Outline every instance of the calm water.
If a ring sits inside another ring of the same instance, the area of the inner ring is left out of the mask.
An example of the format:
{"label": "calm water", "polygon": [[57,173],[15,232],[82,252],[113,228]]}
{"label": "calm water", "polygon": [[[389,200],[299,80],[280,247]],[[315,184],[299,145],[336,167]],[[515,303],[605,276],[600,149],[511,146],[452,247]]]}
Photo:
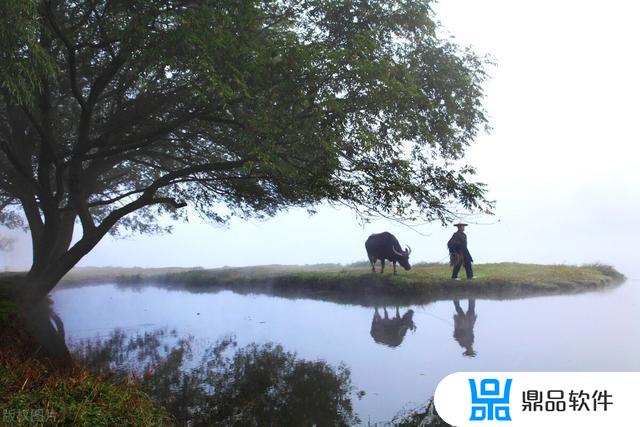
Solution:
{"label": "calm water", "polygon": [[67,344],[72,348],[84,339],[107,339],[117,328],[128,335],[164,328],[175,331],[177,336],[192,336],[196,353],[224,336],[234,335],[239,345],[273,342],[305,359],[327,361],[332,367],[343,363],[350,369],[353,386],[367,393],[360,399],[354,396],[354,409],[364,423],[387,421],[400,411],[426,402],[433,394],[439,380],[455,371],[640,371],[640,281],[632,276],[626,283],[610,291],[568,296],[543,297],[508,301],[476,300],[461,300],[457,311],[453,300],[398,308],[405,321],[392,320],[396,315],[396,307],[387,307],[389,319],[385,321],[382,306],[372,335],[373,307],[346,305],[306,299],[289,299],[260,295],[239,295],[231,292],[193,293],[150,286],[132,289],[109,284],[63,289],[53,292],[54,309],[64,323]]}

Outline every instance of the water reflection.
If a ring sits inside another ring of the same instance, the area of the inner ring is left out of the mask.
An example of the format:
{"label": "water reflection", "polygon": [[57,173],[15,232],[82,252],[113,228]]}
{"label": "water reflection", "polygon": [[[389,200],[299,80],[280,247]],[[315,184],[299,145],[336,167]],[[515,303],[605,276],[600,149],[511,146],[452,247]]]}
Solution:
{"label": "water reflection", "polygon": [[432,397],[429,401],[421,405],[411,409],[400,411],[389,423],[385,423],[385,426],[404,427],[449,427],[450,425],[443,420],[436,411],[433,399]]}
{"label": "water reflection", "polygon": [[[396,305],[395,316],[390,317],[386,307],[383,308],[383,317],[378,307],[375,308],[371,325],[370,333],[376,343],[385,345],[391,347],[397,347],[401,345],[405,337],[408,330],[415,331],[417,328],[413,320],[414,311],[411,309],[407,310],[401,317],[400,312],[400,308]],[[453,301],[455,312],[453,317],[454,323],[454,329],[453,336],[455,340],[464,350],[463,355],[467,357],[475,357],[477,354],[473,347],[474,343],[474,328],[477,317],[475,309],[476,305],[476,299],[469,299],[467,303],[467,309],[465,313],[458,299]]]}
{"label": "water reflection", "polygon": [[[53,293],[54,307],[64,321],[66,335],[74,340],[109,333],[119,326],[130,335],[164,325],[169,327],[161,341],[172,349],[182,335],[194,334],[195,360],[182,365],[189,367],[199,362],[204,342],[211,343],[227,333],[236,333],[239,348],[251,342],[276,342],[308,359],[322,358],[335,367],[343,360],[351,370],[352,383],[368,392],[361,400],[351,396],[354,410],[366,423],[390,421],[397,411],[414,402],[420,402],[429,397],[442,377],[451,372],[469,370],[471,363],[476,370],[500,368],[507,371],[580,370],[639,370],[640,318],[637,314],[638,286],[618,287],[613,292],[504,301],[482,300],[482,319],[477,319],[479,302],[466,302],[475,295],[462,292],[443,301],[421,306],[421,301],[365,300],[372,305],[341,305],[306,298],[296,299],[257,295],[244,296],[228,291],[198,293],[148,286],[139,294],[107,284],[59,290]],[[377,305],[380,318],[384,318],[383,306],[388,309],[388,317],[393,318],[398,304],[400,317],[411,308],[415,311],[411,320],[419,327],[414,333],[407,332],[401,345],[392,348],[378,343],[368,334]],[[468,348],[470,354],[479,353],[474,359],[461,355]],[[118,307],[116,314],[105,308],[105,300],[112,307]],[[597,312],[603,315],[597,317],[579,314]],[[526,316],[521,313],[541,313],[545,316]],[[550,357],[549,348],[563,357]],[[179,332],[177,336],[171,335],[171,327]],[[501,345],[505,340],[513,344],[507,347]],[[456,310],[455,298],[461,308]]]}
{"label": "water reflection", "polygon": [[179,424],[200,425],[350,425],[360,422],[353,410],[351,398],[353,390],[350,370],[342,364],[334,368],[325,362],[299,359],[295,353],[285,351],[282,346],[271,343],[260,345],[254,343],[238,349],[234,338],[225,338],[204,349],[198,361],[194,357],[194,338],[178,338],[175,332],[161,329],[128,338],[122,331],[115,330],[107,340],[82,340],[74,350],[74,358],[83,365],[98,373],[112,372],[125,378],[133,374],[147,387],[151,396],[166,407]]}
{"label": "water reflection", "polygon": [[36,341],[38,345],[38,349],[35,356],[50,363],[55,368],[62,370],[70,370],[73,364],[71,356],[65,341],[65,331],[63,323],[60,318],[51,307],[52,303],[49,299],[44,299],[30,308],[26,313],[27,327],[31,335]]}
{"label": "water reflection", "polygon": [[396,310],[395,317],[389,318],[386,307],[383,308],[384,318],[381,316],[377,307],[375,309],[372,321],[370,333],[376,343],[383,344],[392,347],[397,347],[402,343],[407,332],[410,329],[415,332],[416,326],[413,320],[414,311],[410,308],[404,315],[400,316],[399,307],[396,305]]}
{"label": "water reflection", "polygon": [[474,339],[474,333],[473,329],[477,318],[475,311],[475,299],[469,299],[468,301],[466,314],[457,299],[453,301],[456,313],[454,316],[454,330],[453,337],[465,350],[462,354],[468,357],[475,357],[478,353],[473,349]]}

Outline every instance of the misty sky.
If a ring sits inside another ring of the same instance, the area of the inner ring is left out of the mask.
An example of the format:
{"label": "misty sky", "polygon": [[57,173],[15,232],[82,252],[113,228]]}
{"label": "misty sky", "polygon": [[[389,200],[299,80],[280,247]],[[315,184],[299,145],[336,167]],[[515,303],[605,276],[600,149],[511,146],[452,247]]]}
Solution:
{"label": "misty sky", "polygon": [[[500,261],[555,263],[607,262],[626,272],[635,267],[635,244],[640,238],[635,221],[640,211],[640,166],[636,124],[640,97],[638,43],[640,28],[636,23],[640,8],[636,2],[614,0],[606,2],[574,1],[443,0],[434,8],[445,29],[462,45],[472,45],[478,53],[490,53],[497,62],[486,85],[486,106],[493,132],[481,135],[469,151],[466,161],[477,167],[479,180],[488,184],[490,199],[496,200],[495,216],[479,218],[467,228],[470,250],[477,263]],[[418,227],[419,233],[407,227],[381,219],[361,227],[353,213],[320,206],[319,213],[311,217],[303,210],[294,210],[264,222],[232,220],[227,228],[215,227],[192,219],[189,224],[177,224],[172,235],[142,236],[126,240],[106,239],[79,264],[86,266],[196,266],[211,267],[268,264],[311,264],[325,262],[347,263],[367,259],[363,244],[368,234],[388,230],[414,249],[410,261],[444,261],[447,256],[446,243],[454,228],[434,224]],[[0,253],[0,269],[28,266],[30,251],[27,236],[23,234],[11,254]]]}

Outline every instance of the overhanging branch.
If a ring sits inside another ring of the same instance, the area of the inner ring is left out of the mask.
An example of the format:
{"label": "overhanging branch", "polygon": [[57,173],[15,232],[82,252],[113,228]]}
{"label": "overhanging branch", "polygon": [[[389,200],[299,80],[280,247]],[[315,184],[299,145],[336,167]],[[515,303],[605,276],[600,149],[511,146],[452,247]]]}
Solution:
{"label": "overhanging branch", "polygon": [[175,208],[176,209],[182,208],[187,206],[187,203],[183,201],[178,202],[176,199],[167,197],[163,197],[165,198],[153,198],[149,204],[167,204]]}
{"label": "overhanging branch", "polygon": [[156,180],[142,192],[141,196],[135,200],[124,206],[111,212],[95,230],[99,233],[106,234],[121,218],[137,210],[149,205],[161,203],[167,203],[177,207],[182,207],[182,202],[177,202],[173,199],[167,198],[155,198],[156,193],[159,189],[173,184],[177,180],[190,176],[197,173],[221,171],[236,169],[255,159],[251,157],[242,160],[218,162],[196,165],[171,172],[164,175]]}

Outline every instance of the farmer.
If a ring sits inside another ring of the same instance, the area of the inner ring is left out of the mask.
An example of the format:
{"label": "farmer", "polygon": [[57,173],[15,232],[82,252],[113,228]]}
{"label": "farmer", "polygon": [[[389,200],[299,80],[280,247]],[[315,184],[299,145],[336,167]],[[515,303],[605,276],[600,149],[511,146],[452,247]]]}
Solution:
{"label": "farmer", "polygon": [[462,265],[464,264],[467,279],[473,279],[473,274],[472,265],[473,259],[467,247],[467,237],[464,231],[465,227],[469,224],[460,223],[454,224],[458,229],[447,243],[450,255],[450,264],[453,268],[452,279],[459,280],[457,276]]}

